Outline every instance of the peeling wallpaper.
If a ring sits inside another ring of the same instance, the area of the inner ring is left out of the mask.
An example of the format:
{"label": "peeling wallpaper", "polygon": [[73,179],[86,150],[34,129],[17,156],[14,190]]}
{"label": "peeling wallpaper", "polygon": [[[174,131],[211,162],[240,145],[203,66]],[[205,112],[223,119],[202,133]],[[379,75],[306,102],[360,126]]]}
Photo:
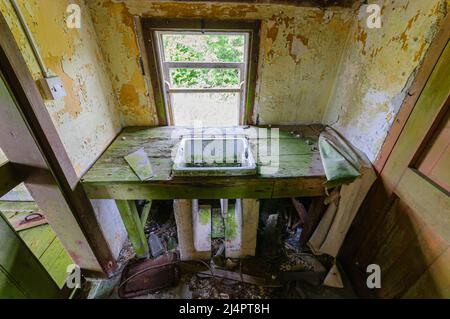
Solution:
{"label": "peeling wallpaper", "polygon": [[324,114],[337,72],[336,60],[340,55],[355,12],[350,9],[336,8],[324,10],[312,8],[277,5],[260,5],[229,3],[223,4],[144,1],[126,0],[122,1],[102,0],[86,0],[111,74],[114,88],[119,100],[124,125],[157,125],[157,120],[151,87],[146,87],[146,83],[140,73],[138,61],[139,51],[134,30],[133,16],[156,17],[226,19],[261,19],[262,23],[258,78],[255,104],[260,123],[280,124],[320,122]]}
{"label": "peeling wallpaper", "polygon": [[373,1],[369,3],[378,3],[382,9],[382,25],[380,29],[367,29],[365,8],[362,7],[350,32],[334,90],[326,113],[324,117],[324,122],[332,125],[342,133],[355,145],[367,154],[372,162],[376,159],[383,142],[419,66],[449,6],[449,2],[442,0],[397,0],[393,1]]}
{"label": "peeling wallpaper", "polygon": [[[61,77],[67,96],[58,100],[45,103],[78,176],[84,173],[121,129],[121,125],[117,102],[92,22],[89,14],[85,14],[88,10],[83,1],[56,0],[21,0],[17,2],[39,47],[39,50],[50,73]],[[40,71],[13,9],[9,1],[0,1],[0,9],[10,27],[34,79],[42,78]],[[78,29],[68,29],[65,22],[67,4],[76,2],[81,6],[82,14],[82,27]]]}

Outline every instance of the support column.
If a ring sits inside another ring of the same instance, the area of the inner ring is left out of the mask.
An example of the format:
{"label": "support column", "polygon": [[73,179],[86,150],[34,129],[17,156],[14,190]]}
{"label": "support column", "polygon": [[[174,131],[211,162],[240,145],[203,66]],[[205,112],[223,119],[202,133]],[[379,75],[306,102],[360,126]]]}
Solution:
{"label": "support column", "polygon": [[138,213],[136,205],[134,201],[130,200],[116,200],[116,203],[122,218],[123,222],[128,233],[128,236],[138,258],[147,258],[149,255],[149,249],[146,237],[144,232],[144,228]]}

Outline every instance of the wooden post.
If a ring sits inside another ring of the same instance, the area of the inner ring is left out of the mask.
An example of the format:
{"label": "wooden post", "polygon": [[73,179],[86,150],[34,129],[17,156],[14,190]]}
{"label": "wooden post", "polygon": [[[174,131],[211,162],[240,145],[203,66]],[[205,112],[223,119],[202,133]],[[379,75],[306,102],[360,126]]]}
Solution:
{"label": "wooden post", "polygon": [[40,209],[45,212],[48,221],[75,263],[79,265],[86,274],[97,275],[110,274],[118,268],[97,220],[91,204],[82,187],[39,92],[10,30],[2,14],[0,13],[0,71],[1,75],[0,84],[1,91],[0,98],[0,145],[9,161],[15,165],[20,165],[22,171],[26,171],[25,185],[32,195]]}
{"label": "wooden post", "polygon": [[137,208],[133,200],[115,200],[120,213],[126,229],[128,233],[129,238],[137,256],[140,258],[145,258],[149,256],[149,249],[146,237],[144,232],[143,225],[138,213]]}

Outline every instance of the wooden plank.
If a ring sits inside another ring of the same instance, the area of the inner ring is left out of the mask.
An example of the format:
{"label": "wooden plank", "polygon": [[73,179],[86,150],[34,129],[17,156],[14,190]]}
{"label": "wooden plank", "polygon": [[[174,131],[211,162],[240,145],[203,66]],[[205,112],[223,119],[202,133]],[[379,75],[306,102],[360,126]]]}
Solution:
{"label": "wooden plank", "polygon": [[6,201],[0,200],[0,211],[5,212],[11,211],[14,212],[29,212],[36,211],[39,209],[38,208],[35,202],[29,201]]}
{"label": "wooden plank", "polygon": [[[180,136],[188,134],[192,130],[170,127],[172,128],[146,128],[134,129],[128,128],[123,131],[87,173],[82,178],[82,183],[97,182],[107,182],[140,181],[122,157],[143,147],[148,155],[153,166],[155,175],[150,181],[163,180],[171,180],[172,160],[171,156],[176,150],[176,145]],[[253,127],[246,130],[241,127],[230,128],[226,133],[234,132],[238,134],[249,136],[253,152],[256,158],[262,164],[260,168],[261,178],[317,176],[324,176],[323,168],[318,151],[313,147],[317,140],[317,134],[311,127],[300,127],[296,129],[304,138],[297,138],[288,131],[279,131],[279,150],[280,156],[271,156],[259,158],[257,152],[258,145],[267,145],[267,138],[256,140],[257,132],[252,130],[257,129]],[[262,170],[273,165],[279,168],[274,173],[266,174]],[[273,163],[268,165],[269,161]]]}
{"label": "wooden plank", "polygon": [[[259,159],[259,175],[248,177],[187,178],[173,177],[171,173],[172,167],[171,150],[175,149],[176,144],[181,136],[192,133],[191,129],[176,127],[138,128],[126,128],[116,139],[89,171],[81,179],[89,198],[141,199],[148,198],[156,199],[195,198],[271,198],[273,193],[275,197],[309,196],[324,195],[324,188],[325,176],[319,153],[314,148],[321,126],[315,126],[291,126],[279,128],[279,144],[280,156],[270,156]],[[155,176],[143,183],[137,177],[122,157],[142,147],[149,154]],[[258,135],[257,127],[231,127],[226,130],[227,134],[248,135],[255,154],[258,144],[266,146],[267,138],[255,140]],[[200,131],[204,133],[209,129],[204,129]],[[302,138],[295,137],[298,133]]]}
{"label": "wooden plank", "polygon": [[447,299],[450,298],[450,273],[449,269],[450,261],[450,246],[431,266],[407,292],[401,297],[406,298],[443,298]]}
{"label": "wooden plank", "polygon": [[147,241],[137,209],[134,201],[128,200],[116,200],[116,203],[127,231],[128,235],[136,254],[140,258],[145,258],[149,256],[149,249]]}
{"label": "wooden plank", "polygon": [[[0,265],[1,273],[6,274],[7,278],[13,281],[15,286],[22,291],[27,298],[58,298],[60,293],[59,289],[47,272],[37,259],[0,213],[0,235],[2,246],[0,250]],[[0,297],[9,296],[10,294],[11,283],[0,281]],[[0,279],[6,279],[3,275]],[[12,295],[16,296],[16,292]]]}
{"label": "wooden plank", "polygon": [[264,180],[223,178],[209,178],[175,179],[169,182],[160,181],[141,183],[88,183],[84,185],[87,193],[90,198],[137,199],[135,200],[148,198],[155,199],[171,199],[180,198],[193,199],[248,198],[270,198],[272,193],[273,185],[273,180],[268,179]]}
{"label": "wooden plank", "polygon": [[271,198],[296,197],[306,197],[325,196],[325,191],[324,184],[326,181],[326,177],[319,177],[315,178],[290,178],[276,179],[274,182],[274,187],[273,192]]}
{"label": "wooden plank", "polygon": [[408,169],[402,178],[396,190],[397,195],[408,203],[418,216],[420,216],[436,233],[447,241],[450,242],[450,219],[450,197],[443,191],[432,184],[413,169]]}
{"label": "wooden plank", "polygon": [[45,251],[40,258],[40,261],[53,279],[61,289],[64,285],[67,277],[67,268],[70,264],[74,264],[72,260],[64,248],[59,240],[55,238]]}
{"label": "wooden plank", "polygon": [[404,239],[403,244],[398,246],[403,246],[401,251],[390,250],[390,255],[380,264],[382,271],[382,289],[376,292],[378,296],[384,298],[397,298],[402,296],[420,277],[432,264],[450,245],[439,236],[429,227],[424,222],[420,229],[416,229],[410,224],[414,223],[412,220],[417,218],[411,210],[406,212],[404,207],[400,206],[401,211],[399,212],[403,217],[399,234],[392,234],[390,243]]}
{"label": "wooden plank", "polygon": [[25,299],[28,297],[27,295],[17,283],[11,278],[8,275],[1,265],[0,266],[0,298],[3,299]]}
{"label": "wooden plank", "polygon": [[51,229],[49,225],[44,225],[36,228],[29,229],[19,232],[19,235],[24,241],[29,248],[38,259],[40,259],[47,249],[52,243],[55,240],[56,236],[52,229]]}

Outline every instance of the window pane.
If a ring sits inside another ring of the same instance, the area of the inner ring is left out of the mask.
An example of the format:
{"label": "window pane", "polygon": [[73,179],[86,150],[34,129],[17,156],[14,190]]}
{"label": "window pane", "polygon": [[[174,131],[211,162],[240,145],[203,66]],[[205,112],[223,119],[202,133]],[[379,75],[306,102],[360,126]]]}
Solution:
{"label": "window pane", "polygon": [[172,86],[176,88],[228,88],[233,87],[238,88],[239,86],[240,73],[238,69],[206,69],[179,68],[175,69],[170,69],[170,81]]}
{"label": "window pane", "polygon": [[229,126],[238,125],[240,93],[171,93],[171,99],[174,121],[175,125],[188,126],[193,126],[196,121],[202,121],[202,126]]}
{"label": "window pane", "polygon": [[245,36],[242,34],[227,35],[223,34],[162,34],[165,57],[165,61],[192,62],[244,62],[244,52]]}

